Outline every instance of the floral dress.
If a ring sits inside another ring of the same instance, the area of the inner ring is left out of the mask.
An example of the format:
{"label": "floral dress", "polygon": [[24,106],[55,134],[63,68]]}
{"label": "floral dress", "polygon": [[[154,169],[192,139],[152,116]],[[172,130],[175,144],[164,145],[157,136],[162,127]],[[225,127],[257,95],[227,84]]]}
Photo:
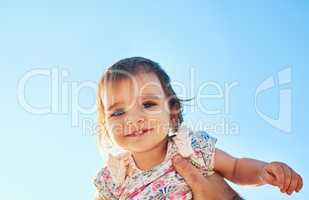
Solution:
{"label": "floral dress", "polygon": [[192,199],[192,193],[189,187],[181,176],[176,172],[171,160],[173,156],[179,153],[183,156],[189,157],[192,163],[202,171],[204,176],[209,175],[213,173],[215,147],[216,139],[210,136],[204,131],[193,132],[185,127],[181,127],[175,136],[168,136],[167,152],[163,162],[149,170],[145,171],[140,170],[135,164],[134,160],[129,152],[123,154],[116,157],[110,155],[107,163],[97,174],[94,178],[94,182],[96,189],[96,199],[107,199],[111,200],[118,199],[122,200],[126,199],[151,200],[179,199],[183,200]]}

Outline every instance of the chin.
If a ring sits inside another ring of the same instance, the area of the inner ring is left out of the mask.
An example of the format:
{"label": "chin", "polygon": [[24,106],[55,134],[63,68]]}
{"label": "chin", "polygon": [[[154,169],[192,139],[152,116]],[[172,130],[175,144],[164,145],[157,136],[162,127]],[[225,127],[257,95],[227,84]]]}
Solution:
{"label": "chin", "polygon": [[139,145],[138,147],[134,147],[130,148],[132,152],[140,153],[149,151],[149,150],[153,149],[156,145]]}
{"label": "chin", "polygon": [[138,143],[133,147],[129,149],[132,149],[128,151],[130,151],[138,153],[146,152],[151,150],[156,147],[160,144],[165,141],[165,138],[163,138],[163,139],[156,142],[151,141],[151,143],[143,142],[144,143],[140,142],[142,143]]}

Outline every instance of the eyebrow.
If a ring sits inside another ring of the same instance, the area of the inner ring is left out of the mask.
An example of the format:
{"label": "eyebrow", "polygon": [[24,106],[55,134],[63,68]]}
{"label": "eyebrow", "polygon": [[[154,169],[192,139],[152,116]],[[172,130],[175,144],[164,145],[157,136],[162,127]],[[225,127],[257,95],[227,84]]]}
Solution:
{"label": "eyebrow", "polygon": [[163,98],[162,95],[152,94],[144,94],[143,96],[142,94],[142,99],[148,98],[157,99],[162,99]]}
{"label": "eyebrow", "polygon": [[109,111],[118,106],[124,104],[123,101],[118,101],[120,102],[117,102],[109,106],[107,110]]}

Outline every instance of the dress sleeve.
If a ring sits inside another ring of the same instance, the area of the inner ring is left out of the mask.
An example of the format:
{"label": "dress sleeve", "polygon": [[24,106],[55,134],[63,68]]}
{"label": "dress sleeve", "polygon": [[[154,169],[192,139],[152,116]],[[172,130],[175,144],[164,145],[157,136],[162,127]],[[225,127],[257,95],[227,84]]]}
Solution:
{"label": "dress sleeve", "polygon": [[191,140],[194,151],[196,151],[200,152],[203,160],[206,167],[206,170],[210,172],[214,170],[214,165],[215,159],[214,161],[215,149],[215,145],[217,141],[217,139],[209,135],[207,132],[203,131],[197,131],[192,134],[192,140]]}
{"label": "dress sleeve", "polygon": [[114,194],[115,185],[112,180],[110,173],[110,172],[107,167],[105,167],[101,169],[93,179],[93,182],[96,188],[95,195],[95,200],[115,200],[117,199]]}

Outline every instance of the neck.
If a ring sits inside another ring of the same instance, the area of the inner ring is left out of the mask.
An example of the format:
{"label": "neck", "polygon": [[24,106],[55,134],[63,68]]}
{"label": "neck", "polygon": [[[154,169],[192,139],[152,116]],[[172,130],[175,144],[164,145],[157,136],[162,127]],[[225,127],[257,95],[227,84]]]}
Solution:
{"label": "neck", "polygon": [[164,161],[167,151],[167,138],[164,139],[164,140],[157,145],[151,149],[144,152],[132,152],[132,155],[134,159],[136,165],[139,169],[144,171],[149,170],[155,166],[159,164]]}

